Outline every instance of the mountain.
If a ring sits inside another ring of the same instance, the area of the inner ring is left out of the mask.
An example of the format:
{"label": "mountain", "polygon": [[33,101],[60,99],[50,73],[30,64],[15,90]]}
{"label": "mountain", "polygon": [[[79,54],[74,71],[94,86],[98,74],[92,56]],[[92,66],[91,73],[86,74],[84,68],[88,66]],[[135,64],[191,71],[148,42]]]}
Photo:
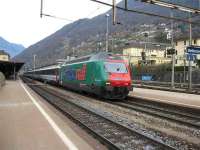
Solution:
{"label": "mountain", "polygon": [[[66,58],[67,55],[71,55],[75,51],[77,55],[81,55],[86,54],[86,50],[89,53],[97,49],[97,45],[100,41],[104,44],[105,39],[106,25],[106,19],[105,14],[110,13],[109,25],[109,29],[110,35],[113,39],[128,38],[132,37],[138,39],[140,38],[135,35],[142,33],[143,29],[141,25],[149,24],[154,24],[154,28],[158,28],[155,26],[162,23],[170,24],[170,20],[166,20],[156,17],[149,16],[117,10],[117,19],[121,24],[113,26],[111,17],[112,15],[112,10],[95,17],[91,19],[82,19],[74,22],[65,26],[53,34],[35,44],[32,45],[26,49],[21,53],[13,59],[25,61],[28,67],[32,67],[33,59],[33,55],[36,54],[36,66],[41,66],[53,63],[58,59]],[[127,2],[130,9],[141,11],[145,11],[154,13],[162,15],[170,15],[170,9],[144,3],[137,1],[132,0]],[[151,26],[144,28],[144,30],[152,30]],[[124,1],[122,1],[117,5],[124,6]],[[121,45],[117,40],[115,44]]]}
{"label": "mountain", "polygon": [[14,57],[15,56],[24,50],[26,48],[24,46],[19,44],[11,43],[7,41],[1,37],[0,38],[0,50],[4,50],[5,52],[9,53],[11,57]]}

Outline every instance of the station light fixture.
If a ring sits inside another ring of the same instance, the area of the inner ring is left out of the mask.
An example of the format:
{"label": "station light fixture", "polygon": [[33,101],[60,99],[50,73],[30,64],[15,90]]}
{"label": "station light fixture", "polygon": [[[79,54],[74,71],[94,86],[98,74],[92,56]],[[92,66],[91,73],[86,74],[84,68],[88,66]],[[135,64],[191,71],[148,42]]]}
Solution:
{"label": "station light fixture", "polygon": [[106,82],[106,85],[110,85],[111,83],[110,82]]}

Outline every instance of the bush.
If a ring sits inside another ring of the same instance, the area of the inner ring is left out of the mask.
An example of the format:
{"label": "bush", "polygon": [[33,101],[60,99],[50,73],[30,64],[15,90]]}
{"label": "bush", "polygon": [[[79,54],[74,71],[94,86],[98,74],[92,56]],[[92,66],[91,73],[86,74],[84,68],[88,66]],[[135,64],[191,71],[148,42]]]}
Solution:
{"label": "bush", "polygon": [[136,75],[143,74],[161,74],[167,71],[170,71],[171,69],[171,64],[162,64],[160,65],[155,65],[151,66],[147,65],[147,66],[145,65],[131,66],[133,74],[135,75],[138,74]]}

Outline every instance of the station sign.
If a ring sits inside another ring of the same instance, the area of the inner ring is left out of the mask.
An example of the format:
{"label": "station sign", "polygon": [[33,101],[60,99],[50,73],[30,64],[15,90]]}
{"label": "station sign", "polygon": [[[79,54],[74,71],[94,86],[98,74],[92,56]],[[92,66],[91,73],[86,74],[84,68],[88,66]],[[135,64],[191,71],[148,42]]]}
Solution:
{"label": "station sign", "polygon": [[187,56],[186,54],[187,61],[193,61],[197,59],[197,55],[192,54],[188,54]]}
{"label": "station sign", "polygon": [[150,75],[142,75],[142,81],[151,81],[152,80],[152,76]]}
{"label": "station sign", "polygon": [[188,46],[187,49],[187,53],[192,54],[200,54],[200,46]]}

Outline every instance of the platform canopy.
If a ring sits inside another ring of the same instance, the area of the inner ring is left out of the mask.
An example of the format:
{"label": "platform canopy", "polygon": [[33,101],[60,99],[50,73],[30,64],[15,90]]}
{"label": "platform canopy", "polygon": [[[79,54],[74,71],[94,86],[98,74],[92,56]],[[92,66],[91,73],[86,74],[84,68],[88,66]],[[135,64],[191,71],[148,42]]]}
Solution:
{"label": "platform canopy", "polygon": [[24,64],[23,62],[6,61],[1,61],[0,59],[0,71],[4,74],[7,79],[10,78],[15,77],[15,76],[19,71]]}

